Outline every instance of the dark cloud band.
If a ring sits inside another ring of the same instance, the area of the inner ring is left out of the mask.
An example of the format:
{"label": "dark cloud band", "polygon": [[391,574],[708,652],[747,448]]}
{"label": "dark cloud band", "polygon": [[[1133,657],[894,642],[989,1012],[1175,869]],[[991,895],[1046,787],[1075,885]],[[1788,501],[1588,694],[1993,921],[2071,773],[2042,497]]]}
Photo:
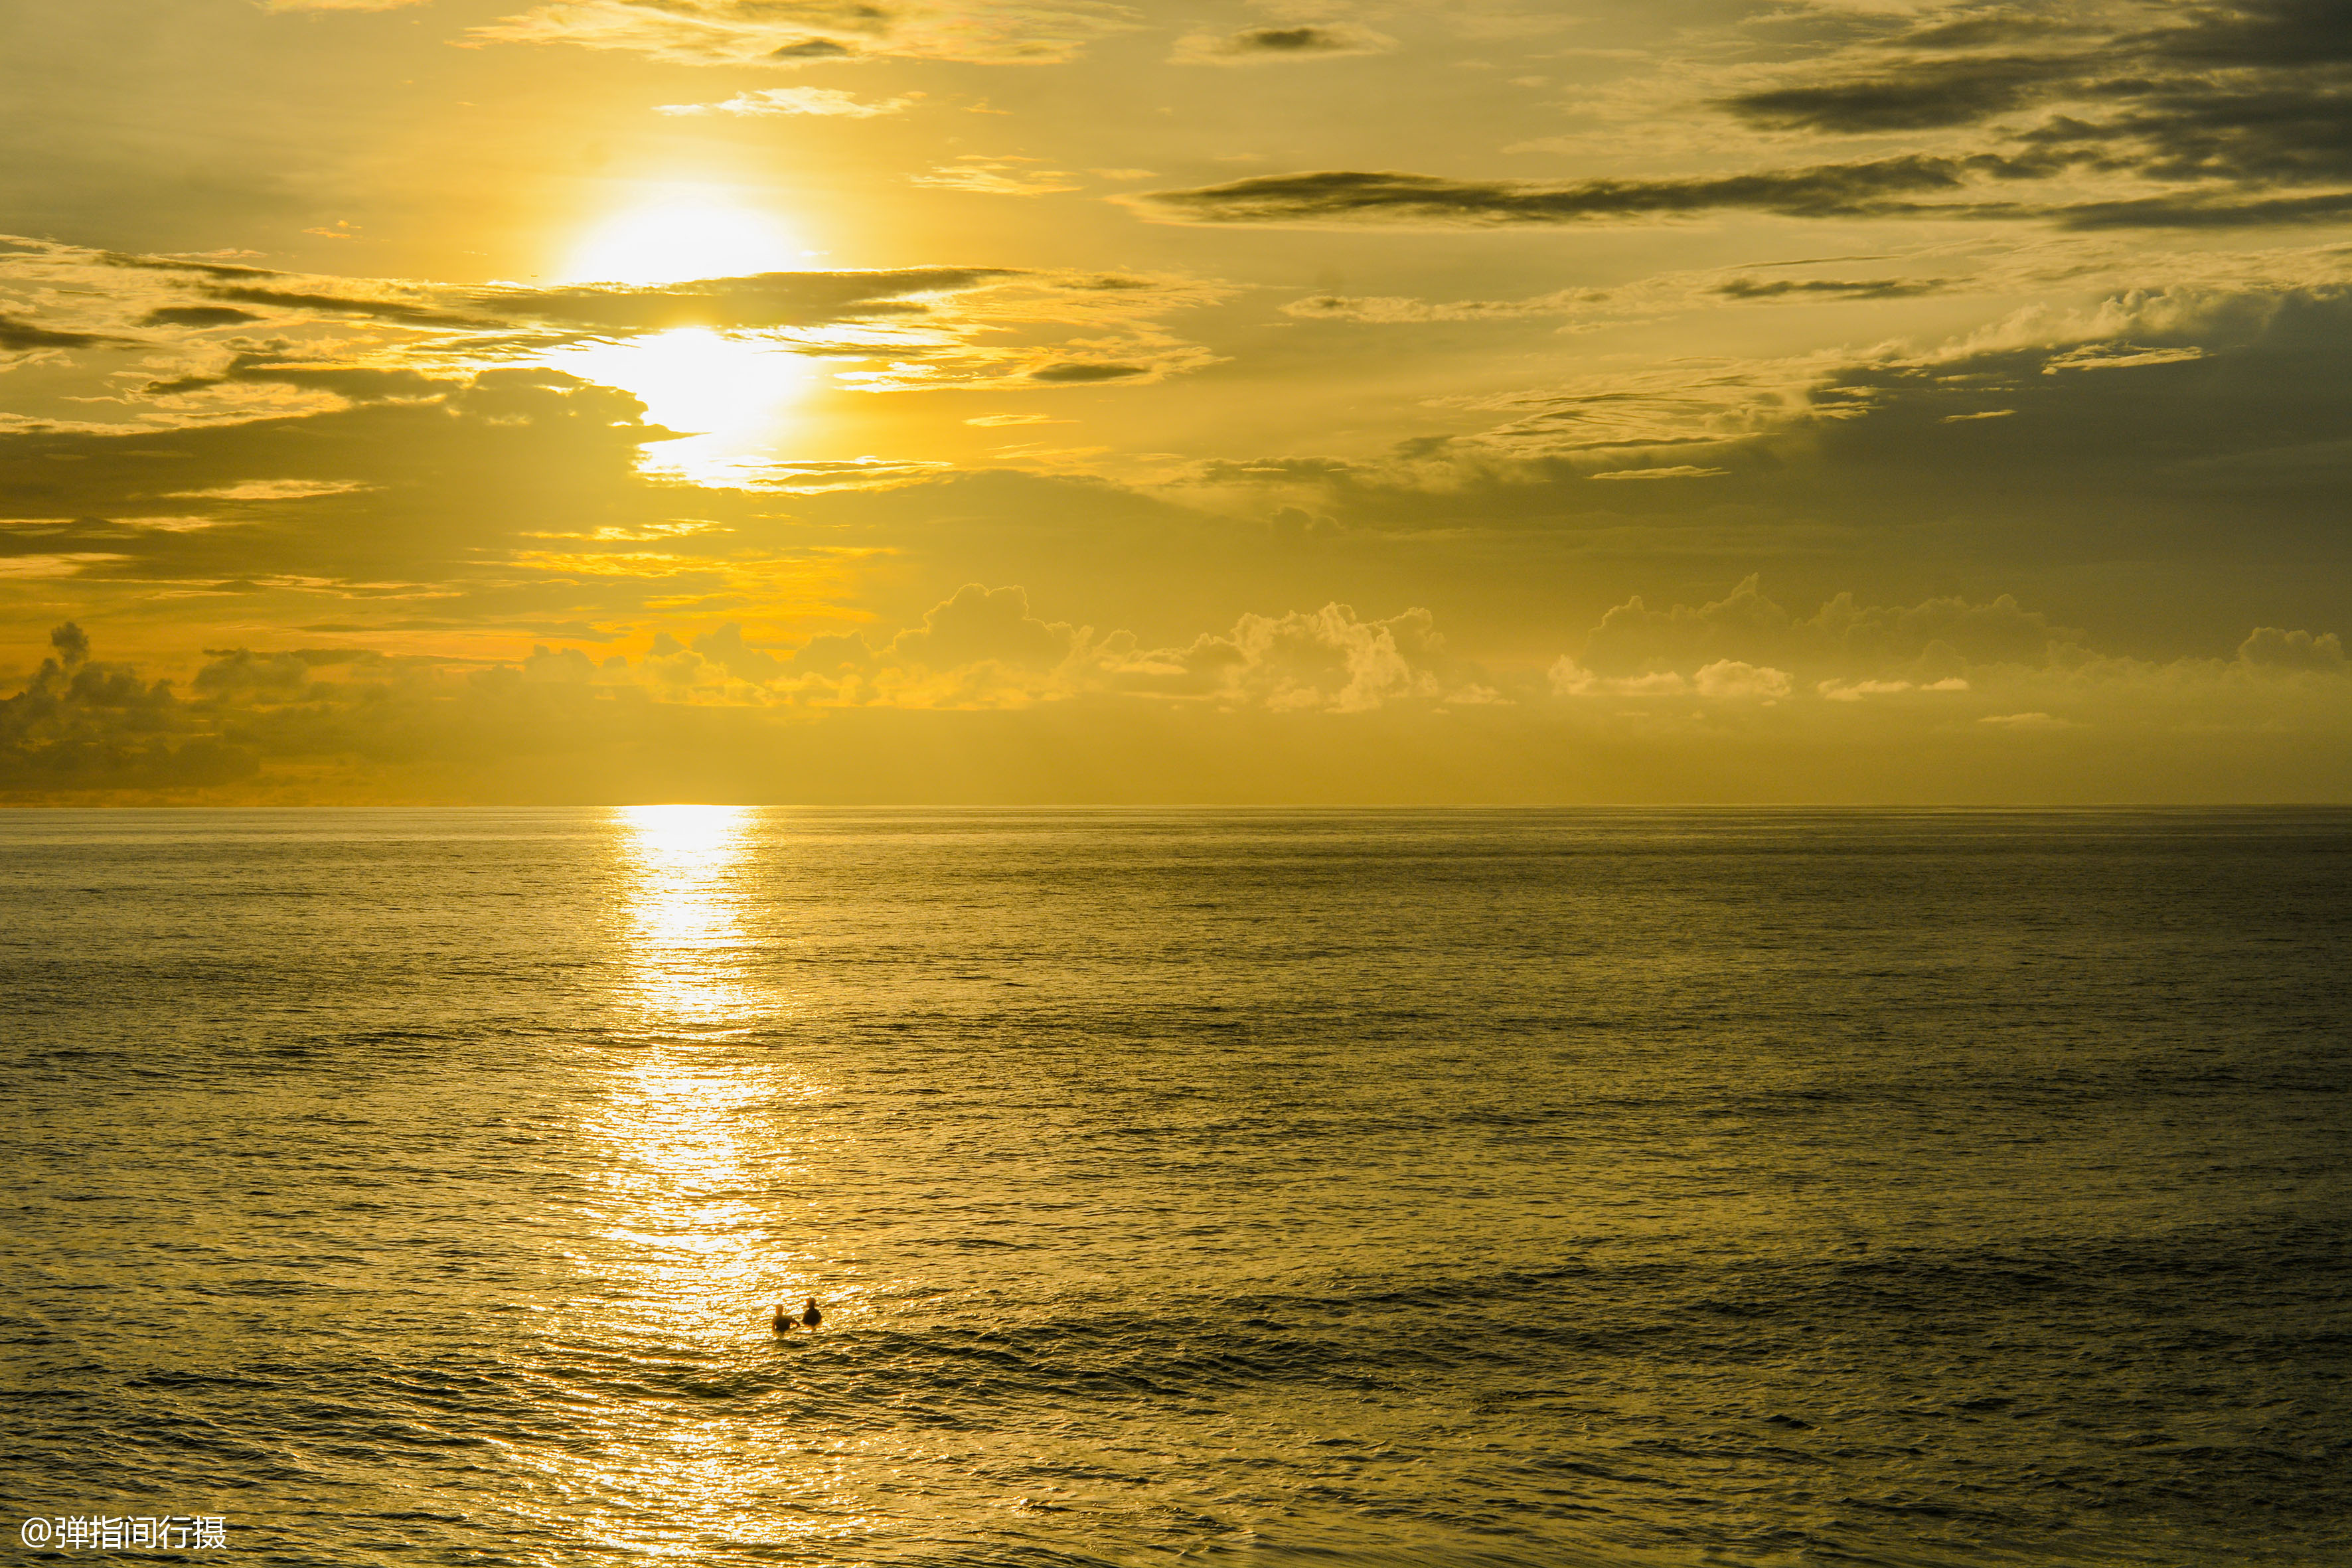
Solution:
{"label": "dark cloud band", "polygon": [[486,313],[574,326],[629,331],[655,331],[697,326],[726,331],[798,326],[921,311],[921,297],[958,292],[1018,275],[1009,269],[970,268],[923,268],[895,270],[772,273],[645,287],[593,286],[542,290],[479,290],[469,300]]}
{"label": "dark cloud band", "polygon": [[[1768,130],[1840,135],[1900,133],[1982,125],[2011,146],[2059,153],[2100,170],[2173,182],[2226,181],[2243,187],[2352,182],[2352,7],[2340,0],[2241,0],[2240,4],[2195,7],[2175,25],[2124,33],[2052,18],[1984,17],[1902,33],[1766,86],[1717,100],[1717,108]],[[2222,204],[2200,206],[2200,222],[2267,222],[2259,206]],[[2029,51],[1955,54],[1954,49],[2013,47],[2032,40]],[[2043,116],[2038,125],[2019,122],[2029,112]]]}
{"label": "dark cloud band", "polygon": [[1567,185],[1517,181],[1465,181],[1409,173],[1331,171],[1259,176],[1211,186],[1149,193],[1133,199],[1148,211],[1183,221],[1234,224],[1308,224],[1351,221],[1486,226],[1575,223],[1613,218],[1671,216],[1724,208],[1744,208],[1799,216],[1865,216],[1921,211],[1913,196],[1959,192],[1972,170],[1969,161],[1926,156],[1902,157],[1710,178],[1587,181]]}

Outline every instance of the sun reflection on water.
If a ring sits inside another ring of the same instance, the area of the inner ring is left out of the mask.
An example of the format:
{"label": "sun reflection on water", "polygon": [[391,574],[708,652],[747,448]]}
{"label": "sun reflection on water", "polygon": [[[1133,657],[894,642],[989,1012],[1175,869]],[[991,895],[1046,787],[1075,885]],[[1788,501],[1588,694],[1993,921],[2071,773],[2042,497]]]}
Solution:
{"label": "sun reflection on water", "polygon": [[626,871],[629,947],[625,1002],[635,1014],[641,1047],[620,1068],[597,1132],[606,1151],[614,1223],[606,1234],[661,1335],[690,1339],[740,1333],[746,1299],[768,1268],[761,1235],[770,1214],[764,1197],[788,1178],[772,1141],[751,1136],[772,1127],[770,1110],[806,1090],[772,1055],[729,1048],[756,1029],[767,1000],[742,974],[751,944],[742,922],[744,865],[754,818],[746,809],[705,805],[627,807],[614,814]]}
{"label": "sun reflection on water", "polygon": [[738,973],[748,944],[740,924],[739,880],[751,814],[742,808],[708,805],[656,805],[623,808],[614,815],[632,879],[626,904],[634,934],[629,956],[636,1001],[645,1024],[656,1029],[740,1033],[754,1000]]}
{"label": "sun reflection on water", "polygon": [[814,1105],[827,1090],[767,1028],[785,1005],[760,966],[755,868],[763,835],[758,812],[723,806],[667,805],[618,809],[609,817],[623,951],[614,997],[625,1049],[600,1048],[586,1068],[599,1087],[581,1128],[592,1220],[574,1244],[580,1296],[564,1321],[579,1365],[595,1370],[582,1386],[599,1440],[554,1459],[547,1495],[562,1500],[562,1527],[610,1552],[698,1562],[715,1542],[760,1543],[763,1551],[811,1540],[850,1540],[868,1529],[856,1510],[835,1507],[834,1468],[747,1441],[772,1415],[765,1373],[802,1348],[777,1346],[766,1322],[771,1302],[819,1295],[835,1315],[847,1304],[817,1276],[825,1220],[810,1169]]}
{"label": "sun reflection on water", "polygon": [[640,1331],[667,1346],[739,1344],[756,1307],[803,1284],[775,1237],[801,1178],[789,1113],[815,1091],[791,1060],[748,1040],[777,1009],[774,994],[745,975],[752,944],[743,924],[745,864],[756,817],[744,808],[696,805],[625,807],[613,817],[622,856],[629,945],[622,1000],[639,1048],[614,1064],[603,1110],[588,1131],[602,1152],[602,1184],[607,1191],[606,1263],[627,1282],[629,1312]]}

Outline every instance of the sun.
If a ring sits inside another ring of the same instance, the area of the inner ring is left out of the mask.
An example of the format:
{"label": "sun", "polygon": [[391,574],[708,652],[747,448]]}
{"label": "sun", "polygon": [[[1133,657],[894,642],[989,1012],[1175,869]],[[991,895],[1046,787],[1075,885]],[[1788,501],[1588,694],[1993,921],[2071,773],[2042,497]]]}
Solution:
{"label": "sun", "polygon": [[740,438],[770,426],[781,405],[806,388],[812,363],[790,349],[701,328],[681,328],[634,339],[583,344],[551,356],[551,363],[592,381],[625,389],[646,403],[648,419],[682,434]]}
{"label": "sun", "polygon": [[[810,390],[815,362],[764,337],[701,327],[682,327],[660,332],[574,342],[550,354],[545,363],[589,380],[631,392],[646,404],[649,420],[689,437],[649,447],[644,459],[648,471],[721,484],[761,467],[760,455],[782,428],[786,408]],[[566,282],[640,287],[790,270],[806,255],[784,224],[712,188],[672,185],[587,228],[574,246],[562,272]]]}
{"label": "sun", "polygon": [[718,191],[686,186],[667,188],[640,204],[594,224],[573,245],[562,271],[566,281],[643,286],[788,270],[804,256],[799,240],[782,223]]}
{"label": "sun", "polygon": [[584,343],[548,354],[545,363],[591,381],[631,392],[646,405],[647,420],[686,436],[648,447],[642,460],[646,472],[712,484],[729,484],[764,468],[767,447],[784,429],[786,411],[814,387],[814,362],[787,348],[699,328],[683,328],[637,338]]}

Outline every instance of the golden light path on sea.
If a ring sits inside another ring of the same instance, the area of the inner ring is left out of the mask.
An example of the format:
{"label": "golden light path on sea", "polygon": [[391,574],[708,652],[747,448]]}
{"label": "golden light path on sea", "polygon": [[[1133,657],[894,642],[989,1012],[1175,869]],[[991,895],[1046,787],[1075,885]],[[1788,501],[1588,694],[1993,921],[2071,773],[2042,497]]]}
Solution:
{"label": "golden light path on sea", "polygon": [[760,1419],[757,1398],[712,1405],[708,1386],[752,1372],[775,1352],[767,1321],[772,1302],[820,1292],[807,1268],[806,1173],[796,1110],[820,1093],[789,1054],[767,1049],[755,1037],[783,1000],[745,975],[753,940],[746,926],[744,877],[759,819],[751,810],[704,805],[618,808],[609,816],[621,959],[614,998],[621,1050],[600,1057],[601,1097],[580,1130],[592,1163],[595,1215],[573,1261],[602,1314],[574,1330],[598,1376],[593,1417],[606,1436],[555,1481],[572,1512],[568,1526],[603,1538],[610,1548],[666,1560],[694,1561],[715,1540],[782,1544],[863,1530],[855,1513],[814,1508],[831,1468],[803,1463],[789,1475],[744,1436]]}
{"label": "golden light path on sea", "polygon": [[740,922],[738,882],[752,815],[747,808],[696,805],[667,805],[624,807],[613,814],[627,879],[625,905],[635,939],[630,956],[636,1004],[648,1020],[666,1029],[722,1030],[747,1012],[754,999],[736,970],[746,938]]}
{"label": "golden light path on sea", "polygon": [[639,1329],[656,1344],[714,1346],[740,1336],[748,1302],[763,1278],[761,1151],[746,1146],[745,1130],[762,1121],[751,1113],[779,1090],[770,1073],[726,1046],[746,1033],[756,1000],[738,973],[744,942],[736,883],[749,813],[722,806],[646,806],[615,813],[627,943],[621,1005],[638,1044],[612,1075],[609,1098],[593,1132],[602,1148],[611,1223],[604,1237],[629,1282]]}

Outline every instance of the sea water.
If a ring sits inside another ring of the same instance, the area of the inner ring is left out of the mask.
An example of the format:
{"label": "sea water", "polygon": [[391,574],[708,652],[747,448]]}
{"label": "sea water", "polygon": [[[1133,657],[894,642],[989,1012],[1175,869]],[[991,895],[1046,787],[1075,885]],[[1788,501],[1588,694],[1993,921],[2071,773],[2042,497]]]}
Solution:
{"label": "sea water", "polygon": [[[2352,814],[2228,813],[809,811],[664,807],[617,811],[18,811],[0,816],[0,1077],[7,1166],[1,1495],[8,1550],[82,1520],[213,1520],[236,1561],[264,1563],[1678,1564],[2312,1563],[2352,1561],[2346,1063],[2352,1003]],[[814,1297],[824,1326],[775,1335],[772,1309]]]}

